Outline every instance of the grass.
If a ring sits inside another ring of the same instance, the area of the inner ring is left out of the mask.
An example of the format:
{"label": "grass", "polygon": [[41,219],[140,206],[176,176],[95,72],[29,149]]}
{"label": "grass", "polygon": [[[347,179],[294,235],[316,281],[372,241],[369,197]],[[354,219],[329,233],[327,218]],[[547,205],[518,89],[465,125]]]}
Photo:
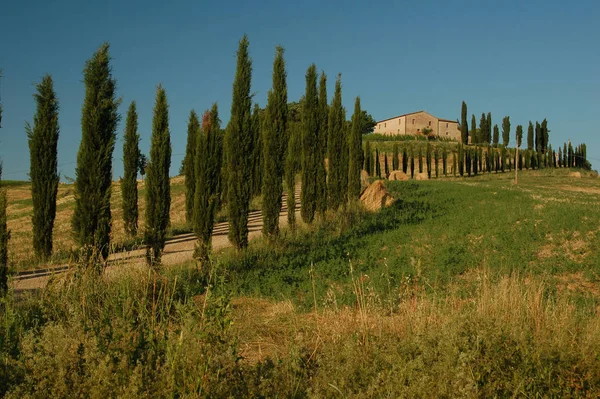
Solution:
{"label": "grass", "polygon": [[483,175],[468,179],[443,179],[428,181],[385,182],[397,202],[379,213],[365,213],[356,207],[299,229],[294,235],[286,230],[280,242],[270,245],[261,239],[252,242],[246,253],[227,250],[215,255],[211,270],[199,270],[191,263],[158,272],[134,270],[117,280],[74,272],[67,280],[58,280],[39,293],[16,300],[12,294],[0,302],[0,392],[8,397],[105,396],[142,397],[182,396],[203,397],[497,397],[597,397],[600,393],[600,281],[597,268],[600,263],[600,179],[570,179],[567,171],[542,170],[519,173],[519,186],[512,184],[513,174]]}

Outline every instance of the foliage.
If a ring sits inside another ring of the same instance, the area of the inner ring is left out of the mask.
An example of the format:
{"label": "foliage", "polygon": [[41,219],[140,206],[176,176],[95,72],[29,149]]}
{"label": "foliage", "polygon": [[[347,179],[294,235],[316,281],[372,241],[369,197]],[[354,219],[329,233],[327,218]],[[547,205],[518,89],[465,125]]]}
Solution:
{"label": "foliage", "polygon": [[220,201],[222,181],[221,177],[223,142],[217,105],[213,103],[212,110],[208,112],[209,118],[207,122],[202,125],[202,133],[197,137],[195,156],[195,172],[196,184],[193,219],[194,231],[198,239],[194,256],[202,267],[206,266],[209,259],[212,241],[212,235],[217,211],[220,205]]}
{"label": "foliage", "polygon": [[146,259],[148,264],[152,266],[160,264],[161,255],[165,245],[167,230],[170,220],[170,208],[171,204],[169,171],[171,163],[171,155],[172,151],[170,138],[168,106],[166,92],[160,84],[157,88],[152,127],[150,154],[150,161],[147,169],[146,190],[146,213],[145,242],[147,246]]}
{"label": "foliage", "polygon": [[509,116],[505,116],[502,121],[502,139],[504,147],[508,147],[510,140],[510,131],[511,125]]}
{"label": "foliage", "polygon": [[[262,132],[263,120],[266,112],[261,112],[259,105],[255,103],[253,108],[252,121],[251,125],[254,145],[254,151],[252,159],[252,195],[256,196],[261,195],[263,184],[264,155],[263,130]],[[283,159],[279,162],[283,163]],[[286,105],[286,111],[287,109],[287,103]]]}
{"label": "foliage", "polygon": [[328,177],[328,208],[336,212],[340,206],[346,204],[348,178],[347,174],[348,166],[344,164],[348,157],[344,155],[344,151],[348,149],[346,136],[344,128],[345,122],[345,112],[342,105],[341,82],[341,77],[339,74],[336,80],[334,96],[329,110],[328,129],[328,160],[329,164]]}
{"label": "foliage", "polygon": [[[122,206],[125,233],[132,238],[137,235],[138,225],[138,191],[137,182],[139,158],[140,158],[138,126],[137,118],[136,103],[131,101],[127,116],[124,136],[123,153],[124,176],[121,184],[122,194]],[[187,185],[187,175],[186,177],[186,187]]]}
{"label": "foliage", "polygon": [[52,256],[52,242],[54,223],[56,212],[56,201],[59,179],[57,168],[57,147],[59,136],[58,113],[59,107],[53,85],[53,81],[50,75],[45,75],[37,86],[37,92],[34,96],[37,107],[32,128],[28,123],[26,128],[30,153],[30,169],[31,191],[33,206],[32,224],[33,236],[33,249],[37,259],[46,260]]}
{"label": "foliage", "polygon": [[316,185],[317,194],[316,199],[316,211],[323,217],[327,208],[327,172],[325,166],[325,160],[327,156],[328,124],[329,108],[327,100],[327,77],[325,73],[321,72],[319,84],[319,97],[318,101],[319,117],[319,127],[317,136],[318,144],[318,156],[316,160],[317,175],[316,176],[317,180]]}
{"label": "foliage", "polygon": [[[187,141],[185,155],[183,162],[183,174],[185,178],[186,195],[185,199],[186,211],[186,221],[188,224],[192,224],[194,215],[194,208],[196,180],[195,172],[196,150],[198,137],[201,133],[201,129],[198,117],[195,111],[191,110],[188,122],[187,131]],[[205,119],[209,117],[208,113],[203,114],[203,124]]]}
{"label": "foliage", "polygon": [[[360,176],[362,161],[361,123],[361,116],[362,112],[360,102],[360,97],[356,97],[349,140],[349,157],[348,180],[348,197],[349,201],[358,201],[360,196],[361,188],[361,181]],[[386,172],[386,176],[389,174],[386,154],[386,160],[385,164]]]}
{"label": "foliage", "polygon": [[527,136],[527,150],[533,150],[534,148],[534,129],[533,125],[531,121],[529,121]]}
{"label": "foliage", "polygon": [[[317,206],[318,189],[317,180],[318,165],[320,150],[318,147],[319,131],[321,124],[319,109],[317,86],[317,74],[315,65],[311,64],[307,70],[306,75],[306,86],[302,112],[302,176],[301,199],[301,215],[304,222],[309,223],[313,222]],[[329,168],[332,169],[332,161],[330,156],[329,161]],[[327,140],[331,143],[330,139]]]}
{"label": "foliage", "polygon": [[398,170],[400,165],[399,154],[399,148],[397,143],[394,143],[393,149],[392,166],[392,170]]}
{"label": "foliage", "polygon": [[285,170],[285,156],[288,145],[287,130],[287,116],[288,112],[287,101],[287,89],[285,63],[283,56],[284,51],[282,47],[277,47],[273,66],[272,87],[268,95],[268,102],[262,127],[263,151],[263,186],[262,190],[263,196],[262,204],[263,234],[268,237],[276,237],[279,232],[279,216],[281,208],[283,188],[282,183]]}
{"label": "foliage", "polygon": [[364,158],[365,166],[364,168],[370,177],[373,175],[373,166],[372,162],[373,158],[372,157],[372,153],[370,141],[367,141],[365,145],[365,149]]}
{"label": "foliage", "polygon": [[467,105],[463,100],[461,110],[461,141],[464,145],[468,144],[468,132],[467,111]]}
{"label": "foliage", "polygon": [[252,116],[251,111],[252,99],[250,93],[252,69],[252,62],[248,54],[249,40],[245,34],[240,41],[237,53],[237,60],[236,73],[233,85],[233,91],[230,120],[226,130],[225,141],[225,152],[227,187],[227,196],[229,231],[228,235],[229,239],[236,248],[241,249],[246,248],[248,244],[248,217],[251,197],[252,171],[252,156],[256,144],[252,130]]}
{"label": "foliage", "polygon": [[116,98],[116,81],[112,76],[112,69],[110,65],[109,45],[105,42],[85,64],[84,72],[85,94],[81,120],[82,138],[77,156],[75,191],[75,208],[72,220],[73,233],[78,244],[90,251],[89,257],[93,264],[99,255],[105,259],[108,255],[112,222],[110,208],[112,176],[112,158],[116,137],[116,130],[120,117],[117,110],[121,100]]}

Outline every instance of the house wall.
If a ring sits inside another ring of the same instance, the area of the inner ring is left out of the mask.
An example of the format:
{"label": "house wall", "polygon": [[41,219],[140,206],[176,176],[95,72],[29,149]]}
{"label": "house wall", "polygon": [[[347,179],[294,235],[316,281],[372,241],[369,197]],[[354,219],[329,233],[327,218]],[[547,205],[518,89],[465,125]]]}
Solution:
{"label": "house wall", "polygon": [[413,135],[422,134],[424,129],[431,129],[433,134],[458,140],[460,137],[460,133],[457,122],[440,120],[434,116],[424,111],[418,112],[397,117],[378,122],[374,128],[374,133],[389,135]]}

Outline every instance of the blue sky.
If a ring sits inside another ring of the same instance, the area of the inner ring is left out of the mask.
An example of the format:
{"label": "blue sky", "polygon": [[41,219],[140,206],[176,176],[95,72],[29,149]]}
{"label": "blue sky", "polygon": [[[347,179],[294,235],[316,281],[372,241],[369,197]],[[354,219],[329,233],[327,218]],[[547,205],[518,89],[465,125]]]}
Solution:
{"label": "blue sky", "polygon": [[110,42],[114,74],[118,84],[122,116],[114,158],[114,179],[122,175],[122,136],[127,106],[133,100],[137,101],[142,152],[148,152],[156,84],[165,85],[170,106],[170,125],[173,145],[172,174],[176,174],[185,150],[187,119],[191,108],[201,112],[217,101],[224,126],[228,122],[237,43],[244,33],[248,33],[253,66],[252,90],[258,103],[265,106],[276,44],[285,46],[290,100],[297,100],[303,94],[305,69],[313,62],[329,75],[328,90],[331,99],[336,73],[342,73],[343,99],[349,118],[355,96],[360,95],[363,107],[377,120],[422,109],[442,118],[459,119],[462,100],[467,102],[469,115],[492,112],[493,123],[500,124],[502,116],[509,115],[514,126],[547,118],[553,147],[569,139],[574,143],[588,143],[588,155],[596,169],[600,166],[600,134],[597,119],[600,115],[600,1],[484,1],[419,1],[361,2],[313,1],[293,2],[271,1],[254,2],[242,1],[207,2],[201,1],[57,1],[6,0],[0,15],[0,67],[3,71],[0,94],[4,109],[0,141],[0,156],[4,163],[4,179],[27,179],[29,157],[24,124],[33,119],[35,86],[47,72],[53,76],[60,106],[59,170],[63,176],[75,177],[75,160],[81,136],[80,122],[84,88],[82,80],[83,65],[103,41]]}

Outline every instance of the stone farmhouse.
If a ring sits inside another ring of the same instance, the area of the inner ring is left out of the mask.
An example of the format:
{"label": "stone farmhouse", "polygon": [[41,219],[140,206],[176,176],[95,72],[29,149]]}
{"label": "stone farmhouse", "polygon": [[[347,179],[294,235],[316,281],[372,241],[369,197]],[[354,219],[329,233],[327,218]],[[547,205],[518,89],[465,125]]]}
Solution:
{"label": "stone farmhouse", "polygon": [[415,112],[406,114],[383,120],[377,122],[374,128],[374,133],[386,135],[415,135],[423,134],[426,128],[433,135],[453,140],[460,140],[461,134],[457,121],[438,118],[422,110]]}

